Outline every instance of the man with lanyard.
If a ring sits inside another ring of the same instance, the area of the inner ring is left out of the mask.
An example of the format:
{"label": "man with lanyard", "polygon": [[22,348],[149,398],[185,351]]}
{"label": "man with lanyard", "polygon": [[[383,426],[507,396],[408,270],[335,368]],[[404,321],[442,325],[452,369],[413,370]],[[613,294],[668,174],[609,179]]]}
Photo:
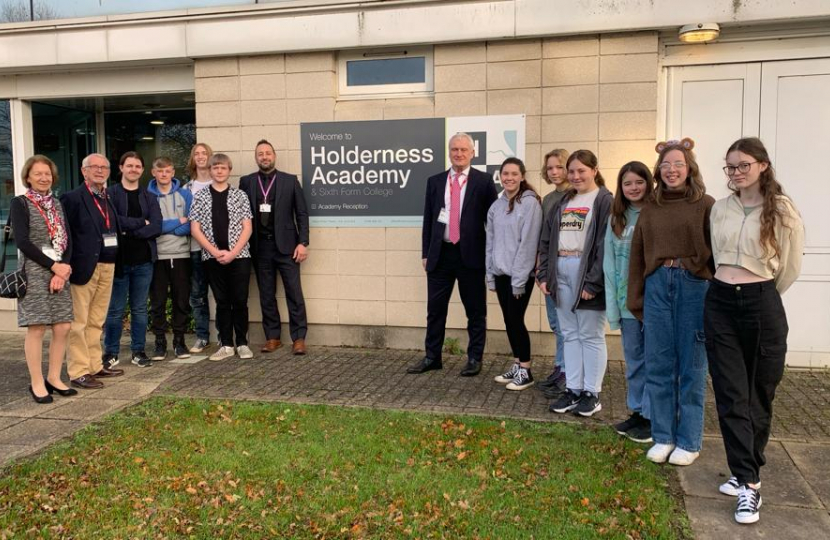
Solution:
{"label": "man with lanyard", "polygon": [[281,321],[276,302],[276,284],[277,272],[282,276],[289,313],[289,330],[293,345],[292,350],[294,355],[304,355],[306,351],[305,339],[307,330],[306,310],[300,280],[300,265],[307,257],[307,247],[309,243],[309,222],[305,198],[297,177],[277,170],[275,166],[276,158],[273,146],[266,140],[260,140],[255,147],[255,158],[260,171],[240,178],[240,189],[247,194],[252,208],[254,229],[251,242],[259,291],[264,330],[266,341],[260,352],[272,352],[281,346],[280,336]]}
{"label": "man with lanyard", "polygon": [[110,171],[110,164],[102,154],[92,154],[83,159],[81,172],[86,182],[60,197],[70,229],[73,249],[70,264],[73,271],[70,278],[74,320],[71,325],[69,336],[68,373],[73,386],[85,389],[103,388],[103,383],[98,379],[123,375],[123,370],[106,368],[102,363],[101,337],[105,318],[110,299],[118,250],[118,227],[116,215],[107,195],[106,184]]}

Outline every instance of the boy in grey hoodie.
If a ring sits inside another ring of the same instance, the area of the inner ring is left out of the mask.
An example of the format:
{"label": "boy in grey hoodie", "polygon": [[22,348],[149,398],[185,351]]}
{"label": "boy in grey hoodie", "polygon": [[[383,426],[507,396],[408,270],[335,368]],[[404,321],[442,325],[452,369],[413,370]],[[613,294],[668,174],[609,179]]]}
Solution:
{"label": "boy in grey hoodie", "polygon": [[180,188],[180,182],[174,178],[175,171],[171,160],[166,157],[159,157],[154,160],[151,172],[153,176],[147,191],[157,196],[162,216],[162,234],[157,239],[158,258],[154,265],[154,271],[150,291],[152,330],[156,337],[152,360],[165,360],[167,353],[166,331],[167,327],[166,306],[169,293],[172,301],[173,350],[177,358],[188,358],[190,354],[184,343],[184,339],[190,307],[189,300],[191,263],[190,254],[190,223],[188,219],[192,198],[190,191]]}

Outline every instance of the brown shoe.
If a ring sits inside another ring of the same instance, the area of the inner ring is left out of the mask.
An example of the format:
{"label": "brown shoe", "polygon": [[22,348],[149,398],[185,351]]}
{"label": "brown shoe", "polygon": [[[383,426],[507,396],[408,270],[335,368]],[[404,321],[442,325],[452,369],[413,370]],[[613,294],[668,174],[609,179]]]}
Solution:
{"label": "brown shoe", "polygon": [[124,371],[120,369],[113,369],[103,368],[93,376],[96,378],[108,378],[122,376],[124,373]]}
{"label": "brown shoe", "polygon": [[94,376],[90,375],[84,375],[78,378],[74,379],[73,378],[70,382],[73,386],[84,389],[99,389],[104,387],[103,383],[97,380]]}
{"label": "brown shoe", "polygon": [[292,351],[294,355],[306,355],[306,349],[305,342],[303,338],[299,338],[293,342]]}
{"label": "brown shoe", "polygon": [[274,351],[282,346],[281,340],[277,339],[268,339],[265,343],[260,350],[261,352],[266,353],[274,352]]}

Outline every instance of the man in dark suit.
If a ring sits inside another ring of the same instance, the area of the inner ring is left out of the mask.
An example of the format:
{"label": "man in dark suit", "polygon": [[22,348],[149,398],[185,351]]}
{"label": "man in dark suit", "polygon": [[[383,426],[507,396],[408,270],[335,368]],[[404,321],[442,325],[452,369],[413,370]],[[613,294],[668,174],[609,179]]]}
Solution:
{"label": "man in dark suit", "polygon": [[468,319],[468,335],[467,362],[460,374],[464,376],[475,376],[480,372],[486,334],[485,231],[488,210],[498,196],[491,175],[472,168],[471,163],[475,153],[474,140],[467,133],[457,133],[450,139],[449,146],[451,169],[428,178],[422,232],[422,260],[428,283],[428,309],[425,345],[425,358],[407,369],[407,373],[421,373],[442,368],[442,352],[448,308],[455,281],[458,280],[460,296]]}
{"label": "man in dark suit", "polygon": [[307,208],[302,188],[296,176],[276,170],[276,157],[273,145],[266,140],[260,140],[255,147],[255,158],[260,171],[240,178],[239,186],[248,196],[254,217],[251,245],[259,291],[266,341],[260,352],[272,352],[281,346],[280,336],[281,322],[276,300],[276,280],[278,272],[282,277],[289,313],[289,330],[293,345],[292,350],[294,355],[304,355],[306,351],[305,339],[307,330],[307,318],[300,277],[300,265],[307,257],[307,247],[309,243],[309,224]]}
{"label": "man in dark suit", "polygon": [[70,263],[72,270],[70,278],[74,320],[70,326],[68,359],[67,366],[72,385],[83,389],[95,389],[103,387],[103,383],[97,379],[122,375],[122,370],[112,369],[102,364],[101,335],[110,299],[118,253],[118,222],[114,207],[110,201],[106,189],[106,184],[110,171],[110,164],[104,155],[91,154],[82,161],[82,173],[85,183],[60,197],[71,232],[73,249]]}

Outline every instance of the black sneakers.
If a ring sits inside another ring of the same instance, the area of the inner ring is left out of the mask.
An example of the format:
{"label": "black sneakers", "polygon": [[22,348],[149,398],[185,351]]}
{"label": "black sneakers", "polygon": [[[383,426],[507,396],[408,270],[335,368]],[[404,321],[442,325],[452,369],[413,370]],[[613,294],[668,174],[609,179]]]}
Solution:
{"label": "black sneakers", "polygon": [[555,402],[550,405],[549,410],[552,412],[562,414],[570,411],[576,408],[580,401],[580,396],[569,389],[567,389]]}
{"label": "black sneakers", "polygon": [[107,353],[103,355],[102,360],[103,367],[106,369],[111,369],[119,364],[119,360],[117,356],[112,354]]}
{"label": "black sneakers", "polygon": [[586,417],[590,417],[603,409],[598,395],[588,391],[583,391],[579,399],[579,402],[575,408],[576,414]]}
{"label": "black sneakers", "polygon": [[746,485],[741,485],[738,491],[738,498],[736,510],[734,516],[736,522],[742,524],[749,524],[757,522],[760,517],[759,510],[762,504],[762,499],[759,491]]}
{"label": "black sneakers", "polygon": [[626,437],[635,442],[642,443],[648,443],[652,442],[651,431],[651,421],[645,418],[638,412],[634,412],[628,419],[613,426],[617,433]]}
{"label": "black sneakers", "polygon": [[173,348],[176,358],[183,359],[190,357],[190,352],[185,345],[183,336],[178,337],[174,336],[173,343]]}
{"label": "black sneakers", "polygon": [[154,350],[152,356],[152,360],[156,361],[165,360],[167,355],[167,342],[165,336],[157,336],[155,342]]}
{"label": "black sneakers", "polygon": [[152,362],[143,351],[136,351],[132,353],[132,358],[131,360],[133,364],[139,367],[148,367],[152,366]]}
{"label": "black sneakers", "polygon": [[618,423],[613,426],[616,432],[621,435],[625,435],[628,430],[637,425],[644,419],[639,412],[633,412],[629,418],[622,422]]}

